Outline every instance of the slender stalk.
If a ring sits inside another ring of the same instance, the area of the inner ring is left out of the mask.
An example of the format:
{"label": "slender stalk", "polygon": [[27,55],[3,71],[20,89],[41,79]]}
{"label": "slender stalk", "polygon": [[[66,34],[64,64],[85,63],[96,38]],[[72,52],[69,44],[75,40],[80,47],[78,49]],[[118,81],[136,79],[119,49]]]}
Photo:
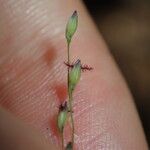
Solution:
{"label": "slender stalk", "polygon": [[72,138],[71,136],[72,142],[72,147],[73,149],[74,141],[74,129],[75,131],[74,124],[74,120],[73,116],[72,103],[73,99],[72,95],[72,91],[70,91],[69,94],[69,100],[70,114],[72,127]]}
{"label": "slender stalk", "polygon": [[64,136],[62,131],[61,135],[62,143],[62,150],[64,150]]}
{"label": "slender stalk", "polygon": [[[70,75],[70,70],[68,66],[68,89],[69,101],[68,99],[69,103],[69,110],[71,119],[72,129],[72,137],[71,135],[72,142],[72,146],[73,148],[74,140],[74,123],[73,115],[72,111],[73,113],[72,107],[72,103],[73,99],[72,94],[72,90],[70,90],[70,85],[69,81]],[[67,43],[68,58],[68,64],[70,64],[70,43]]]}
{"label": "slender stalk", "polygon": [[[67,55],[68,59],[67,57],[68,61],[68,64],[70,64],[70,44],[71,43],[67,42]],[[69,93],[69,76],[70,68],[68,66],[68,76],[67,74],[68,78],[67,76],[68,80],[68,95]]]}

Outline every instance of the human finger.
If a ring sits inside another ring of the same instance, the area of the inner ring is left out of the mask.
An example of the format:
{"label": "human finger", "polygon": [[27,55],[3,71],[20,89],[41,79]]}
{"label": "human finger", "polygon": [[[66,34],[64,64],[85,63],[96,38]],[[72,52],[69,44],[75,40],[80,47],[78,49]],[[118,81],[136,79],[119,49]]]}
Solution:
{"label": "human finger", "polygon": [[66,58],[66,45],[64,39],[64,31],[67,19],[73,10],[77,9],[79,14],[79,27],[71,46],[71,54],[72,60],[80,58],[83,63],[90,64],[94,69],[92,72],[83,74],[82,79],[74,95],[74,110],[76,133],[75,142],[78,149],[141,149],[146,149],[146,143],[140,122],[129,91],[112,58],[107,49],[106,45],[96,29],[94,25],[80,1],[61,0],[63,1],[56,0],[54,1],[43,0],[19,1],[11,0],[9,1],[1,1],[1,24],[0,24],[2,31],[0,39],[1,39],[1,73],[1,104],[16,115],[37,128],[48,138],[52,139],[59,143],[56,128],[56,115],[58,111],[57,107],[61,101],[67,98],[66,89],[66,76],[67,72],[63,63]]}

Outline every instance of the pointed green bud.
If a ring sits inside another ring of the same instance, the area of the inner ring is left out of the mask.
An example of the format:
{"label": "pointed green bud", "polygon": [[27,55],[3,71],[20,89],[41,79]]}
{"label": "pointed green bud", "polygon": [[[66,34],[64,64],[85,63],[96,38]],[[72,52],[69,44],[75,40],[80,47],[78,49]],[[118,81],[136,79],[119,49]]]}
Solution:
{"label": "pointed green bud", "polygon": [[61,133],[62,133],[66,122],[67,116],[67,111],[61,111],[60,113],[59,111],[58,120],[58,128]]}
{"label": "pointed green bud", "polygon": [[69,45],[73,36],[76,31],[78,23],[78,18],[77,11],[74,11],[74,12],[71,17],[70,17],[66,27],[66,38]]}
{"label": "pointed green bud", "polygon": [[79,81],[81,74],[81,61],[78,59],[75,63],[71,71],[70,70],[69,79],[69,85],[70,87],[69,88],[71,91],[74,90],[75,87]]}
{"label": "pointed green bud", "polygon": [[57,119],[57,123],[59,131],[62,133],[67,119],[67,115],[68,111],[67,107],[67,103],[65,101],[65,103],[60,105],[59,110],[58,118]]}
{"label": "pointed green bud", "polygon": [[72,150],[72,142],[69,142],[67,145],[65,150]]}

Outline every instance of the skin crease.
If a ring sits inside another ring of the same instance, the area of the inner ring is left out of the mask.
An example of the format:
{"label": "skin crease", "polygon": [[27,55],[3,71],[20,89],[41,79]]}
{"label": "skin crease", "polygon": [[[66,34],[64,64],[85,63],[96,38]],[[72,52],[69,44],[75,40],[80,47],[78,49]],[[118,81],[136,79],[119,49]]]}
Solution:
{"label": "skin crease", "polygon": [[[90,72],[83,73],[81,80],[74,94],[74,105],[75,129],[75,149],[80,150],[130,150],[146,150],[148,149],[139,118],[135,109],[131,95],[111,56],[108,51],[106,46],[103,40],[99,34],[81,2],[77,0],[29,0],[8,0],[6,1],[0,0],[0,87],[0,100],[1,106],[10,111],[12,114],[33,127],[40,132],[50,141],[60,146],[59,136],[54,128],[54,116],[57,115],[61,97],[66,98],[64,89],[66,88],[61,85],[66,85],[67,73],[67,69],[63,62],[66,60],[66,43],[64,37],[65,28],[68,18],[75,9],[79,14],[79,25],[71,46],[71,56],[72,60],[80,58],[83,63],[91,66],[95,69]],[[68,139],[68,127],[65,128],[66,139]],[[2,140],[4,135],[0,136]]]}

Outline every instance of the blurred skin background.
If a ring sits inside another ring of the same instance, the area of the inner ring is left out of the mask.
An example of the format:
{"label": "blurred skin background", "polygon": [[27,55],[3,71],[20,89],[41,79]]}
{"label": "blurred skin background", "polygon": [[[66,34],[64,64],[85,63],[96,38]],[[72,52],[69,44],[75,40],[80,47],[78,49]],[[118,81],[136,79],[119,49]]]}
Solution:
{"label": "blurred skin background", "polygon": [[150,142],[150,121],[149,117],[150,113],[150,96],[149,92],[150,86],[150,31],[150,0],[84,0],[87,7],[95,21],[105,40],[109,47],[109,48],[122,72],[130,88],[140,115],[144,128],[147,138],[149,144]]}

